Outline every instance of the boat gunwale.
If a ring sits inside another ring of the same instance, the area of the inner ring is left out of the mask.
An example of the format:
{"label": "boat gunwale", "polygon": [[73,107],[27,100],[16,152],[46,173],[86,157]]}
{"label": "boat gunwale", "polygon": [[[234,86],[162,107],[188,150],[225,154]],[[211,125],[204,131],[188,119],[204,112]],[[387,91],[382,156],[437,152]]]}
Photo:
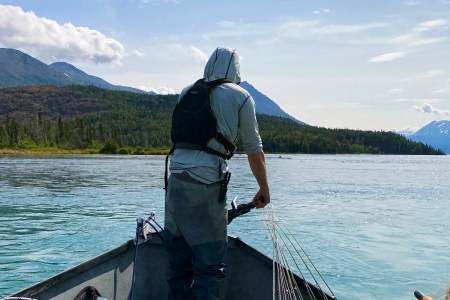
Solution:
{"label": "boat gunwale", "polygon": [[101,264],[128,251],[133,244],[134,246],[134,240],[129,240],[121,245],[92,258],[77,265],[38,282],[17,292],[10,296],[6,297],[22,297],[37,294],[46,290],[60,283],[70,279],[82,273],[87,271],[93,267]]}

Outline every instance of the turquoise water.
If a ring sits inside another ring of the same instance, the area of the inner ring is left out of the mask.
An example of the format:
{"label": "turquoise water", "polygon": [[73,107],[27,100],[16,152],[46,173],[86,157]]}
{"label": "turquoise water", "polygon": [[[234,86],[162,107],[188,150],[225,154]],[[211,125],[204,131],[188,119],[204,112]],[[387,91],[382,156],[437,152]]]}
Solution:
{"label": "turquoise water", "polygon": [[[339,299],[414,299],[413,292],[418,289],[441,299],[446,287],[450,286],[450,158],[434,156],[309,155],[286,155],[281,159],[274,155],[267,158],[271,186],[273,209],[276,218],[288,226]],[[123,243],[134,236],[136,216],[146,216],[152,211],[156,212],[158,220],[163,224],[163,182],[164,160],[162,156],[44,156],[40,157],[12,156],[0,156],[0,297],[4,296],[53,275]],[[272,256],[272,245],[260,213],[255,211],[235,221],[229,226],[229,233],[238,236],[268,256]],[[239,195],[241,202],[249,201],[257,187],[244,157],[237,157],[231,161],[232,175],[228,198]]]}

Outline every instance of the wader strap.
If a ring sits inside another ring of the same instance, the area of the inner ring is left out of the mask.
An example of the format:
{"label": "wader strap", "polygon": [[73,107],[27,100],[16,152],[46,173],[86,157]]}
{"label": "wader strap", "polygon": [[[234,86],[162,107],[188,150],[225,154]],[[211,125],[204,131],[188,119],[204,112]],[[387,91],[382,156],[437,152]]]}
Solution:
{"label": "wader strap", "polygon": [[186,149],[202,151],[207,152],[207,153],[216,155],[223,158],[223,159],[227,159],[231,158],[232,154],[231,155],[227,153],[227,154],[217,151],[209,147],[206,147],[199,145],[191,143],[178,143],[174,144],[174,146],[175,149]]}
{"label": "wader strap", "polygon": [[215,138],[216,140],[224,146],[227,151],[232,153],[233,154],[237,149],[236,145],[235,145],[224,137],[221,133],[218,132]]}
{"label": "wader strap", "polygon": [[175,147],[173,146],[167,155],[165,161],[165,166],[164,183],[164,189],[166,194],[167,194],[168,180],[168,161],[170,156],[171,156],[175,149]]}

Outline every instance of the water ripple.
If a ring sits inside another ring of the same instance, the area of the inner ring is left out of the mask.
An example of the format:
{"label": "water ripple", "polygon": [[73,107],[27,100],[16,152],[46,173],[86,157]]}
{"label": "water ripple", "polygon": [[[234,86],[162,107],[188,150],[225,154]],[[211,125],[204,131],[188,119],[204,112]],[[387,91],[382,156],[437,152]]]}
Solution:
{"label": "water ripple", "polygon": [[[448,233],[450,214],[448,207],[450,161],[449,157],[345,155],[290,155],[290,159],[278,159],[276,155],[267,158],[273,206],[277,220],[287,225],[340,299],[411,299],[413,290],[440,291],[450,277],[450,237]],[[63,156],[25,156],[0,158],[0,297],[6,295],[78,264],[116,246],[133,237],[136,218],[156,211],[158,221],[163,225],[164,197],[163,182],[164,156]],[[240,237],[266,255],[272,257],[272,243],[264,226],[260,212],[255,211],[235,220],[229,227],[229,233]],[[238,158],[230,161],[232,174],[228,198],[239,195],[239,203],[249,202],[258,188],[246,160]]]}

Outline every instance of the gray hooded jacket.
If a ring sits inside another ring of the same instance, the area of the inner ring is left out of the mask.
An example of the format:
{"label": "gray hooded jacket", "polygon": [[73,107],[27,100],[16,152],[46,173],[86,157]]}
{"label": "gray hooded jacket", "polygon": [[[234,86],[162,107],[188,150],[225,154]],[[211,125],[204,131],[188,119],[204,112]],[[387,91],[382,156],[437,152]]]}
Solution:
{"label": "gray hooded jacket", "polygon": [[[240,65],[239,60],[239,56],[235,49],[225,48],[217,48],[211,56],[205,67],[204,74],[205,81],[212,81],[218,79],[227,78],[235,83],[226,83],[213,88],[211,105],[213,113],[217,120],[217,129],[228,141],[235,142],[239,131],[242,137],[245,150],[247,154],[256,153],[262,151],[262,142],[258,130],[255,112],[255,105],[254,101],[248,92],[244,89],[238,86],[241,80],[239,71]],[[223,172],[227,167],[225,160],[215,155],[202,151],[186,149],[176,149],[171,158],[170,169],[171,173],[179,173],[186,171],[193,178],[205,183],[211,183],[219,181],[223,175]],[[226,153],[222,145],[213,139],[209,142],[208,146],[221,152]],[[186,92],[193,85],[190,85],[181,92],[179,101]]]}

